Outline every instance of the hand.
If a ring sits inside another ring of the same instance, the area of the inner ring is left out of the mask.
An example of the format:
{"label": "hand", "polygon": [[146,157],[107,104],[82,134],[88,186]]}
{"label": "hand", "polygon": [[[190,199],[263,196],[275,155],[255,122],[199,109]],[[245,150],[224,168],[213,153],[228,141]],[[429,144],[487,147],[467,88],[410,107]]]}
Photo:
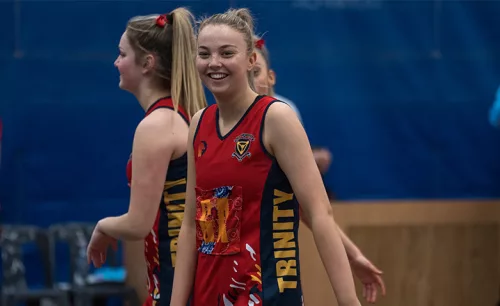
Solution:
{"label": "hand", "polygon": [[99,227],[99,223],[97,223],[87,248],[87,259],[89,264],[92,262],[95,267],[98,268],[104,264],[106,260],[106,254],[109,246],[111,246],[116,252],[117,248],[117,240],[107,235],[101,231]]}
{"label": "hand", "polygon": [[313,154],[316,162],[319,169],[322,174],[326,173],[328,169],[330,166],[332,160],[332,156],[330,151],[324,148],[315,148],[317,149],[313,149]]}
{"label": "hand", "polygon": [[379,287],[383,296],[386,294],[386,290],[384,282],[381,276],[383,272],[375,266],[363,255],[360,255],[350,261],[351,269],[355,275],[356,275],[363,285],[363,296],[367,302],[371,303],[375,303],[377,299],[378,289],[377,287]]}

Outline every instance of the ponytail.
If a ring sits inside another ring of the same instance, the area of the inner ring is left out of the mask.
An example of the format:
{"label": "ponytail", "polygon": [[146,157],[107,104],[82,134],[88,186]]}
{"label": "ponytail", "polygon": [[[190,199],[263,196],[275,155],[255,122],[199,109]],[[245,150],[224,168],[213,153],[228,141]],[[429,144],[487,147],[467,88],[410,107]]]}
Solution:
{"label": "ponytail", "polygon": [[171,83],[171,94],[176,112],[179,104],[185,109],[190,118],[198,111],[207,106],[206,98],[203,89],[201,81],[199,77],[195,62],[196,52],[196,48],[195,35],[193,29],[193,16],[186,8],[177,8],[171,12],[173,37],[172,40],[172,60]]}

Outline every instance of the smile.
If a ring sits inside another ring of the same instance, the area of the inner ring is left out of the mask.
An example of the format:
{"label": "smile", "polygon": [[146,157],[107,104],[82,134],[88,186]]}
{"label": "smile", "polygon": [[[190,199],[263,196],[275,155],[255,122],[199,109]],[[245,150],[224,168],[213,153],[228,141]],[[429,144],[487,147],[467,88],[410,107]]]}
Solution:
{"label": "smile", "polygon": [[208,76],[212,79],[217,80],[221,80],[227,77],[229,75],[222,73],[209,73]]}

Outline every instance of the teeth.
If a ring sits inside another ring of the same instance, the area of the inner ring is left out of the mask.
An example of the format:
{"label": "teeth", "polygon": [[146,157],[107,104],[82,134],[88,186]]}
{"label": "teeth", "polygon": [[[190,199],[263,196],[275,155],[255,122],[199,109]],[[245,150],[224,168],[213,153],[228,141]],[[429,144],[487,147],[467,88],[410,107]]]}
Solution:
{"label": "teeth", "polygon": [[226,77],[227,75],[228,74],[218,73],[210,73],[209,76],[210,77],[214,79],[222,79]]}

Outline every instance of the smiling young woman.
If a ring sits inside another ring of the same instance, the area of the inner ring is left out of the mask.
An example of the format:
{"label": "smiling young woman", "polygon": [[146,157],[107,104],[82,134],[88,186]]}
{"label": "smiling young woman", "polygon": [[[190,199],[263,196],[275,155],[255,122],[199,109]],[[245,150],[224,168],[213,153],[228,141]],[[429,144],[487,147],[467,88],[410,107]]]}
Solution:
{"label": "smiling young woman", "polygon": [[359,306],[350,267],[322,180],[303,127],[290,107],[271,97],[256,94],[253,84],[253,71],[256,60],[252,17],[247,9],[232,10],[211,16],[201,22],[198,34],[198,52],[196,63],[202,81],[215,97],[216,103],[194,115],[190,128],[188,154],[188,179],[185,214],[179,237],[178,256],[183,258],[176,268],[171,306],[184,306],[192,292],[192,306],[238,305],[273,305],[294,306],[303,304],[298,243],[299,202],[305,218],[311,226],[315,240],[339,302],[341,306]]}

